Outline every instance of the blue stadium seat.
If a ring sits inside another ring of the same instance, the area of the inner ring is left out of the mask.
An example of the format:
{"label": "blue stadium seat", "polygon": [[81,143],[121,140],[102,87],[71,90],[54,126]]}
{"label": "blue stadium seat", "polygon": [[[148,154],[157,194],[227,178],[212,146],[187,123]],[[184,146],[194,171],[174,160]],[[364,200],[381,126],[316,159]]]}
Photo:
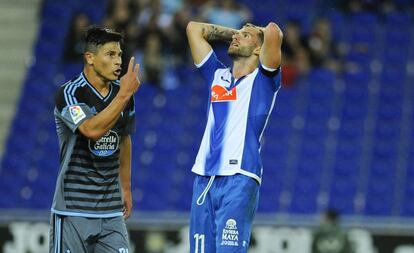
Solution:
{"label": "blue stadium seat", "polygon": [[341,214],[345,214],[349,215],[354,213],[354,205],[356,190],[357,185],[356,184],[355,179],[353,180],[338,178],[334,177],[331,186],[329,194],[329,202],[328,206],[337,209]]}
{"label": "blue stadium seat", "polygon": [[379,216],[383,216],[390,215],[393,206],[392,203],[394,195],[394,183],[392,178],[385,178],[381,177],[379,178],[371,178],[368,184],[368,189],[365,201],[366,201],[365,214],[370,215]]}
{"label": "blue stadium seat", "polygon": [[[344,43],[342,49],[348,49],[343,59],[344,73],[338,74],[324,68],[312,68],[309,73],[302,76],[292,88],[283,88],[279,91],[275,108],[263,137],[262,147],[264,174],[259,212],[273,213],[281,210],[301,214],[314,214],[319,211],[317,201],[322,185],[321,178],[327,178],[328,206],[334,207],[346,214],[361,214],[355,208],[355,195],[365,194],[365,204],[364,215],[391,215],[397,178],[395,174],[403,119],[404,91],[410,80],[409,65],[414,55],[413,50],[408,51],[413,41],[413,16],[409,13],[394,11],[384,15],[384,19],[373,13],[364,12],[347,15],[318,1],[300,0],[288,6],[281,0],[264,0],[257,4],[251,1],[242,0],[254,11],[254,22],[262,26],[273,20],[283,27],[288,18],[298,21],[302,26],[304,36],[309,32],[317,9],[331,20],[333,39]],[[58,146],[53,119],[53,95],[58,87],[56,80],[68,80],[82,71],[82,63],[70,64],[61,64],[64,42],[72,15],[80,11],[86,12],[94,23],[100,23],[105,13],[106,0],[70,0],[52,1],[45,1],[36,44],[33,49],[35,60],[28,70],[17,111],[6,145],[4,156],[1,162],[0,193],[4,198],[0,199],[0,208],[24,208],[45,209],[49,208],[59,167]],[[189,211],[193,175],[190,170],[195,158],[205,126],[208,92],[207,86],[193,65],[185,65],[173,70],[181,84],[174,90],[161,91],[151,85],[143,85],[136,95],[137,131],[134,136],[132,161],[134,169],[132,177],[135,206],[141,211]],[[407,182],[402,195],[401,215],[414,217],[414,188]],[[333,138],[336,143],[331,169],[326,175],[324,157],[327,138]],[[410,138],[406,182],[414,180],[414,152],[412,148],[414,137],[414,133]],[[337,117],[339,129],[333,131],[327,127],[331,116]],[[368,116],[375,120],[373,131],[365,132],[364,126]],[[291,201],[287,207],[281,201],[282,191],[292,195]],[[363,145],[366,140],[373,144],[366,158]],[[229,62],[225,46],[216,51]],[[378,99],[378,105],[374,108],[367,107],[372,98]],[[34,170],[43,176],[36,178],[28,176]],[[379,81],[379,90],[372,90],[370,85]],[[363,159],[368,159],[368,168],[361,168]],[[382,63],[382,68],[372,68],[378,62]],[[398,0],[406,4],[409,0]],[[360,179],[366,173],[367,178]]]}

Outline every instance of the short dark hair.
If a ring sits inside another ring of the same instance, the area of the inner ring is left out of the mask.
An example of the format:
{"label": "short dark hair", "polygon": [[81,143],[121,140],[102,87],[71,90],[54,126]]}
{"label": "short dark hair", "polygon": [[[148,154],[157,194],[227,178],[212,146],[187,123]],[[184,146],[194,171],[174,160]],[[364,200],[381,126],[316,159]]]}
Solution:
{"label": "short dark hair", "polygon": [[260,45],[262,45],[264,41],[264,34],[262,30],[262,27],[260,27],[250,23],[246,23],[243,27],[252,27],[258,29],[258,33],[259,31],[258,36]]}
{"label": "short dark hair", "polygon": [[84,39],[85,43],[84,52],[96,52],[99,46],[101,46],[109,42],[116,42],[123,43],[123,35],[113,30],[108,28],[104,28],[96,26],[91,26],[86,30]]}

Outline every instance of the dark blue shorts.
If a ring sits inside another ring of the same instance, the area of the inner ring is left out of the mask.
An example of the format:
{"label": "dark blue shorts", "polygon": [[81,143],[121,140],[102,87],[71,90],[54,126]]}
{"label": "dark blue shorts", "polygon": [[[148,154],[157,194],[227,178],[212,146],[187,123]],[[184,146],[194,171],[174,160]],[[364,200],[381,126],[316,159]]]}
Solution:
{"label": "dark blue shorts", "polygon": [[251,228],[254,216],[258,205],[259,185],[255,179],[239,174],[231,176],[217,176],[213,177],[205,176],[196,176],[194,183],[191,212],[190,229],[190,253],[219,253],[236,252],[238,253],[247,252],[250,240]]}

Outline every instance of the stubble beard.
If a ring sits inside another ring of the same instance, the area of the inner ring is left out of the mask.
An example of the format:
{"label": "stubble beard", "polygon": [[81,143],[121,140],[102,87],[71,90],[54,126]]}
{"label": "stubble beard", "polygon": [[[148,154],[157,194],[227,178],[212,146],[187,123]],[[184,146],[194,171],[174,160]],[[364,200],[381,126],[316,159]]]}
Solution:
{"label": "stubble beard", "polygon": [[233,60],[241,58],[248,57],[252,55],[252,51],[247,48],[243,47],[239,47],[235,48],[230,46],[227,52],[228,54]]}

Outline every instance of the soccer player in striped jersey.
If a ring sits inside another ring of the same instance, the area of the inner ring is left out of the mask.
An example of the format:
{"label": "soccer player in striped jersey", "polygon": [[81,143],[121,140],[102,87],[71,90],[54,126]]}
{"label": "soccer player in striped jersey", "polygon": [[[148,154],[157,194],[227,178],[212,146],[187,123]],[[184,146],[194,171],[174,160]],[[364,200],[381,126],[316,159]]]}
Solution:
{"label": "soccer player in striped jersey", "polygon": [[[273,107],[276,95],[280,87],[281,77],[280,73],[282,33],[279,27],[274,23],[269,23],[265,28],[247,24],[238,30],[212,24],[191,22],[187,25],[187,35],[194,62],[208,85],[210,93],[208,105],[207,123],[200,147],[192,170],[196,175],[193,190],[190,224],[190,253],[202,253],[247,252],[249,244],[251,226],[257,208],[260,182],[262,178],[262,164],[260,156],[260,140]],[[229,42],[228,53],[234,64],[229,68],[223,65],[217,58],[210,44],[214,40]]]}
{"label": "soccer player in striped jersey", "polygon": [[86,31],[84,55],[84,67],[81,74],[60,87],[56,95],[56,103],[54,112],[60,148],[60,169],[53,201],[50,240],[50,253],[128,252],[129,248],[128,235],[124,220],[130,216],[132,205],[132,198],[130,186],[131,168],[131,135],[135,129],[135,115],[133,95],[138,89],[140,85],[138,78],[139,64],[134,65],[134,57],[130,60],[127,73],[119,80],[121,69],[121,49],[122,35],[107,28],[91,27]]}

